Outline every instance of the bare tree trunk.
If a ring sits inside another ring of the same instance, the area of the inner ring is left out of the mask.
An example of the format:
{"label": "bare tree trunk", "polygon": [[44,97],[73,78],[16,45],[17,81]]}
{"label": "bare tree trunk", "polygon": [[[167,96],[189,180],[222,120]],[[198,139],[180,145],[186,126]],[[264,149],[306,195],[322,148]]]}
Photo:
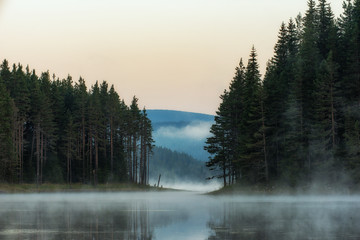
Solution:
{"label": "bare tree trunk", "polygon": [[140,138],[140,165],[139,172],[140,184],[143,184],[143,159],[144,161],[143,156],[144,158],[143,154],[144,148],[143,150],[144,146],[143,141],[144,137],[142,132]]}
{"label": "bare tree trunk", "polygon": [[85,120],[83,115],[82,120],[82,152],[83,168],[83,181],[85,184],[85,161],[86,157],[85,150]]}
{"label": "bare tree trunk", "polygon": [[94,178],[95,182],[95,185],[99,184],[98,183],[98,169],[99,153],[98,139],[95,136],[95,175],[94,173],[95,180]]}
{"label": "bare tree trunk", "polygon": [[45,134],[41,133],[41,142],[40,157],[40,184],[44,183],[43,182],[43,171],[44,155],[44,135]]}
{"label": "bare tree trunk", "polygon": [[40,181],[40,125],[38,122],[36,130],[36,162],[37,160],[36,180],[37,186],[39,185]]}
{"label": "bare tree trunk", "polygon": [[71,186],[72,182],[72,158],[71,149],[72,145],[71,136],[69,138],[69,155],[68,159],[69,157],[68,163],[69,161],[69,183]]}
{"label": "bare tree trunk", "polygon": [[224,160],[223,167],[223,173],[224,187],[227,185],[226,180],[226,169],[225,162]]}
{"label": "bare tree trunk", "polygon": [[129,178],[132,182],[133,181],[132,168],[132,148],[131,150],[132,142],[132,138],[133,137],[129,136],[127,138],[127,148],[128,162],[128,166]]}
{"label": "bare tree trunk", "polygon": [[136,141],[136,137],[134,134],[133,139],[133,182],[136,183],[137,183],[137,157],[136,159],[137,151]]}
{"label": "bare tree trunk", "polygon": [[330,87],[331,103],[331,123],[332,125],[331,129],[332,139],[332,148],[335,149],[335,118],[334,114],[335,115],[333,95],[333,86],[332,82]]}
{"label": "bare tree trunk", "polygon": [[23,140],[24,142],[23,132],[24,130],[23,123],[21,123],[20,128],[19,134],[20,146],[20,164],[19,175],[20,173],[19,180],[21,184],[23,181],[23,162],[24,158],[23,160],[24,151]]}
{"label": "bare tree trunk", "polygon": [[21,128],[21,124],[20,126],[21,121],[20,120],[16,120],[15,116],[14,118],[13,129],[13,143],[15,146],[15,154],[16,158],[14,164],[15,164],[14,169],[14,174],[16,177],[17,182],[20,182],[21,176],[21,143],[22,135],[20,134]]}
{"label": "bare tree trunk", "polygon": [[15,154],[16,158],[15,161],[15,165],[16,165],[14,170],[15,170],[16,175],[18,182],[20,178],[20,170],[21,166],[20,159],[20,126],[19,122],[21,121],[17,121],[15,120],[13,132],[13,137],[14,141],[13,143],[15,146]]}
{"label": "bare tree trunk", "polygon": [[147,151],[147,156],[148,154],[147,159],[147,184],[149,184],[149,177],[150,163],[150,151]]}
{"label": "bare tree trunk", "polygon": [[113,151],[114,153],[113,148],[113,130],[114,132],[113,127],[113,120],[111,116],[110,123],[110,153],[111,169],[111,180],[113,180],[113,154],[114,156]]}
{"label": "bare tree trunk", "polygon": [[143,184],[146,185],[147,185],[147,180],[146,182],[147,176],[147,147],[145,143],[144,146],[144,159],[143,174]]}
{"label": "bare tree trunk", "polygon": [[92,133],[90,128],[89,135],[89,175],[90,173],[89,178],[90,182],[93,182],[93,174],[92,159]]}
{"label": "bare tree trunk", "polygon": [[264,111],[263,101],[261,101],[262,120],[262,129],[263,146],[264,157],[265,173],[265,177],[267,183],[269,180],[269,175],[268,164],[266,148],[266,139],[265,128]]}
{"label": "bare tree trunk", "polygon": [[231,177],[232,171],[231,170],[231,166],[230,164],[228,171],[228,183],[230,186],[231,182]]}
{"label": "bare tree trunk", "polygon": [[35,140],[36,132],[34,136],[34,133],[32,137],[31,152],[30,157],[30,162],[32,162],[34,153],[34,148]]}
{"label": "bare tree trunk", "polygon": [[71,145],[70,141],[70,137],[68,137],[67,150],[67,183],[70,184],[70,145]]}

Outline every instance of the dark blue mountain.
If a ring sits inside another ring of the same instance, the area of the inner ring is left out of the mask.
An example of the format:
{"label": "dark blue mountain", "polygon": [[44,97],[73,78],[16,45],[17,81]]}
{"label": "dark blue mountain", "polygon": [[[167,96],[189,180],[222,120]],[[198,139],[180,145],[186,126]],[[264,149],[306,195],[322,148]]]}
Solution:
{"label": "dark blue mountain", "polygon": [[203,148],[205,144],[206,138],[210,136],[210,128],[214,121],[214,116],[212,115],[188,112],[169,110],[147,110],[148,116],[152,122],[154,130],[153,137],[155,141],[155,145],[173,150],[173,151],[182,152],[190,155],[193,157],[202,161],[207,161],[209,155]]}

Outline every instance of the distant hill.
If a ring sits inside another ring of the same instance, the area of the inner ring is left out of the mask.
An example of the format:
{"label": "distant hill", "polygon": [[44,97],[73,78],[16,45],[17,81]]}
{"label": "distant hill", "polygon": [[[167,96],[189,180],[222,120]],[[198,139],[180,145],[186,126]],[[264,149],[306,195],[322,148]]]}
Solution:
{"label": "distant hill", "polygon": [[210,128],[214,121],[214,116],[212,115],[188,112],[169,110],[147,110],[148,116],[152,122],[154,130],[153,135],[156,146],[168,148],[174,151],[186,153],[197,159],[203,161],[207,161],[209,155],[203,148],[205,144],[206,138],[210,136]]}

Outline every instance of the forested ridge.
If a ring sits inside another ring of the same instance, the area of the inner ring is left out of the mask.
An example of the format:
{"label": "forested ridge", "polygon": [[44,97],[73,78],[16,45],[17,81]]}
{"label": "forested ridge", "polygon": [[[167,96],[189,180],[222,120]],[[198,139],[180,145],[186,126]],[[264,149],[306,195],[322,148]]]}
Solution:
{"label": "forested ridge", "polygon": [[292,187],[308,185],[316,182],[326,186],[336,183],[345,184],[351,187],[360,183],[360,0],[348,0],[343,2],[343,13],[336,19],[327,0],[309,1],[307,10],[303,16],[299,15],[295,18],[281,24],[274,50],[274,56],[268,61],[266,73],[262,80],[259,72],[255,47],[252,48],[247,65],[241,60],[229,87],[221,96],[221,103],[215,117],[215,123],[211,128],[212,136],[208,138],[205,148],[211,155],[206,165],[213,171],[213,177],[222,178],[224,186],[235,183],[260,184],[281,183]]}
{"label": "forested ridge", "polygon": [[61,80],[48,72],[44,72],[39,76],[27,66],[25,70],[21,64],[10,66],[5,59],[0,67],[0,182],[19,183],[84,183],[92,184],[125,181],[143,184],[148,184],[149,159],[153,146],[151,122],[148,118],[145,108],[141,111],[138,106],[138,99],[134,96],[130,105],[126,105],[116,92],[113,85],[109,87],[108,82],[96,83],[88,90],[84,80],[80,77],[79,81],[74,83],[71,76]]}

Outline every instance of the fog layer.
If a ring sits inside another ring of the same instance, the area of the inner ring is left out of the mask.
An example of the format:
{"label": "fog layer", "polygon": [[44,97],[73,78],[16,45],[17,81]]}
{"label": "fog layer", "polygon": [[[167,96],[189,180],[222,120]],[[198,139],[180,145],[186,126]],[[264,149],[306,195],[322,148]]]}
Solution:
{"label": "fog layer", "polygon": [[360,239],[360,196],[240,196],[224,197],[212,197],[189,192],[139,192],[137,193],[80,193],[58,194],[0,194],[0,239],[153,239],[275,239]]}

